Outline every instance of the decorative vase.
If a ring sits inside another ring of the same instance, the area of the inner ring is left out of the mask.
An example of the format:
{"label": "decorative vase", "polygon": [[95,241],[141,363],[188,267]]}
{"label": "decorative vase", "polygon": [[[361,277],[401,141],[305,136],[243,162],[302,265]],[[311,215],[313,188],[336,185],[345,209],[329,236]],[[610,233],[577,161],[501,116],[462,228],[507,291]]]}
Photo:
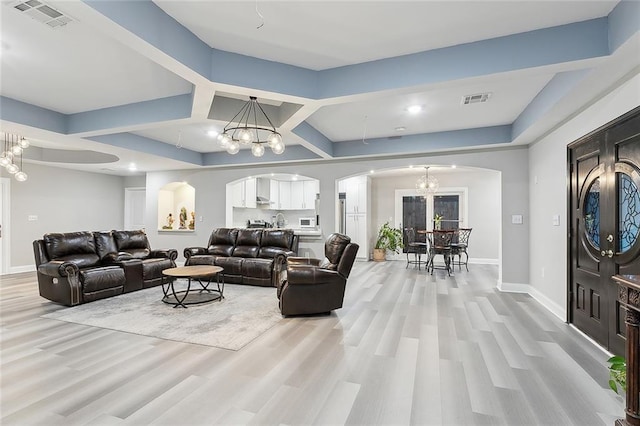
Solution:
{"label": "decorative vase", "polygon": [[386,260],[386,249],[378,249],[374,248],[373,251],[373,260],[377,262],[384,261]]}

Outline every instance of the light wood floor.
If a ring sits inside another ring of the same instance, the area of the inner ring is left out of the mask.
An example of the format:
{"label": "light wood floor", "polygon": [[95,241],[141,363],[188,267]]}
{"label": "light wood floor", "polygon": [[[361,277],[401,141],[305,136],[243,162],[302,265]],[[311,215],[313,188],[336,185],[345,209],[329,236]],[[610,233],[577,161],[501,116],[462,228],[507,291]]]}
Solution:
{"label": "light wood floor", "polygon": [[474,424],[523,425],[610,425],[623,414],[623,400],[608,389],[607,355],[526,295],[502,293],[496,291],[497,267],[470,264],[470,272],[463,271],[447,278],[441,270],[430,276],[399,261],[379,263],[357,262],[349,280],[345,307],[329,316],[286,319],[238,352],[164,340],[41,318],[42,314],[62,308],[39,297],[34,272],[5,276],[0,279],[1,365],[1,424],[193,425],[198,424],[344,424],[453,425]]}

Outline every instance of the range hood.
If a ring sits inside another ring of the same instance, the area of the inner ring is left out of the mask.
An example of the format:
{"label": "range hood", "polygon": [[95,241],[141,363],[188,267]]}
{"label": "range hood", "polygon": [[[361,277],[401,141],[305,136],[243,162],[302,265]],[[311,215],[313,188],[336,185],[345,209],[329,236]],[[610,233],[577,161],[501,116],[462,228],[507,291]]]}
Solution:
{"label": "range hood", "polygon": [[268,198],[261,196],[257,196],[256,199],[256,203],[259,205],[269,205],[273,203],[268,199]]}
{"label": "range hood", "polygon": [[256,204],[262,206],[268,206],[272,204],[270,197],[270,180],[263,178],[257,178],[256,187]]}

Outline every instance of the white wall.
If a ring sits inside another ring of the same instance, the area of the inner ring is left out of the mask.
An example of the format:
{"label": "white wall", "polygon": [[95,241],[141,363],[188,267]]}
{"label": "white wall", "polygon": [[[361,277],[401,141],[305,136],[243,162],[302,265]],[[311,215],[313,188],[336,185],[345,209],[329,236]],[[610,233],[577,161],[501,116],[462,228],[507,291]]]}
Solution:
{"label": "white wall", "polygon": [[[567,288],[567,191],[566,187],[567,175],[567,145],[619,116],[640,105],[640,75],[636,74],[622,85],[555,131],[529,148],[529,164],[530,170],[529,189],[531,210],[530,265],[529,289],[525,289],[538,299],[560,317],[566,320]],[[560,226],[551,225],[553,215],[560,215]]]}
{"label": "white wall", "polygon": [[[347,177],[367,173],[371,169],[388,169],[421,164],[449,164],[494,170],[501,173],[501,197],[499,210],[502,223],[502,235],[495,235],[498,243],[498,254],[502,262],[500,283],[528,284],[529,274],[529,228],[527,217],[529,200],[528,189],[528,150],[524,147],[500,149],[405,158],[385,159],[378,160],[372,158],[348,162],[307,163],[280,165],[268,164],[240,169],[206,169],[147,173],[147,204],[146,227],[152,247],[173,247],[179,249],[181,261],[184,247],[205,245],[213,228],[225,226],[225,207],[222,201],[226,199],[226,184],[251,175],[270,173],[293,173],[320,180],[320,218],[323,237],[337,230],[335,224],[337,196],[336,180]],[[166,184],[175,181],[186,181],[196,189],[196,212],[198,219],[202,216],[202,222],[197,221],[195,232],[182,234],[158,233],[157,224],[158,191]],[[322,257],[322,243],[308,245],[305,254],[315,257]],[[525,218],[524,225],[511,225],[510,220],[511,214],[522,214]]]}
{"label": "white wall", "polygon": [[[10,254],[9,273],[35,269],[32,242],[49,232],[91,231],[109,229],[122,229],[124,225],[124,177],[70,170],[36,164],[25,164],[25,171],[29,176],[26,182],[18,182],[12,178],[10,196],[11,203],[9,236],[10,240]],[[36,221],[27,220],[30,215],[38,217]]]}
{"label": "white wall", "polygon": [[[459,169],[455,171],[438,173],[436,169],[430,171],[430,175],[437,177],[441,188],[468,188],[468,216],[465,220],[467,227],[473,228],[470,241],[469,252],[472,260],[480,260],[497,264],[499,257],[500,213],[500,176],[499,172],[487,170],[463,170]],[[395,215],[395,191],[405,189],[410,190],[415,188],[417,175],[407,175],[391,177],[377,177],[375,174],[371,176],[372,210],[370,233],[373,245],[379,227]],[[401,222],[401,218],[395,218],[394,223]]]}

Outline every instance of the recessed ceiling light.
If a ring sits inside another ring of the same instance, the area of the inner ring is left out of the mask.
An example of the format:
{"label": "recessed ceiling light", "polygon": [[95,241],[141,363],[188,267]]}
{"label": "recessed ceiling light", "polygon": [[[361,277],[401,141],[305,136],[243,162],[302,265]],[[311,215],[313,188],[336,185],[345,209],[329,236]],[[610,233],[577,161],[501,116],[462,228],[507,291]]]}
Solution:
{"label": "recessed ceiling light", "polygon": [[454,164],[452,164],[451,167],[453,169],[455,169],[457,166]]}
{"label": "recessed ceiling light", "polygon": [[400,132],[405,131],[406,129],[406,127],[400,126],[398,127],[397,128],[396,126],[395,131]]}
{"label": "recessed ceiling light", "polygon": [[414,166],[413,165],[409,165],[409,169],[412,169]]}
{"label": "recessed ceiling light", "polygon": [[412,114],[417,114],[423,111],[423,106],[421,105],[412,105],[408,107],[407,106],[407,111]]}
{"label": "recessed ceiling light", "polygon": [[370,174],[374,174],[374,170],[370,170]]}
{"label": "recessed ceiling light", "polygon": [[128,169],[130,171],[136,171],[137,169],[137,168],[136,164],[132,162],[132,163],[129,164]]}
{"label": "recessed ceiling light", "polygon": [[215,130],[209,130],[208,132],[207,130],[207,135],[212,138],[216,137],[220,134]]}

